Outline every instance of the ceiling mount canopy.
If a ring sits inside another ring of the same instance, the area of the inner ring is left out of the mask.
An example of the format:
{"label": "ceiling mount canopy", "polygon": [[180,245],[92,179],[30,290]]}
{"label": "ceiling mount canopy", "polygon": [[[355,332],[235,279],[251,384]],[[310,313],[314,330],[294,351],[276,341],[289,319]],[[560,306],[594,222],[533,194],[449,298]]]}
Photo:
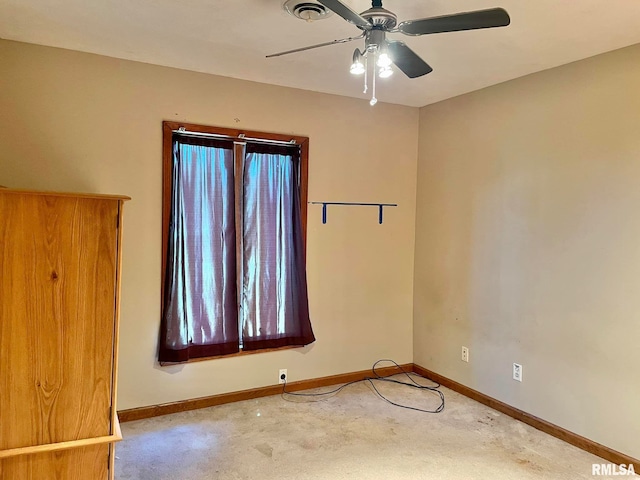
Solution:
{"label": "ceiling mount canopy", "polygon": [[316,1],[288,0],[283,3],[283,9],[289,14],[297,18],[310,22],[325,19],[332,15],[332,11],[322,4]]}

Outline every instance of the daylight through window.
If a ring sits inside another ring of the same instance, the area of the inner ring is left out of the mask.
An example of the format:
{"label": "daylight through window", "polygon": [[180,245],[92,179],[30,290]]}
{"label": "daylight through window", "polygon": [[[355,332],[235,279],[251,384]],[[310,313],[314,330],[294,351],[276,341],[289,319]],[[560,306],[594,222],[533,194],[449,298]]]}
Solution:
{"label": "daylight through window", "polygon": [[309,344],[315,340],[310,323],[307,292],[305,254],[308,138],[304,138],[164,122],[163,253],[163,297],[159,362],[180,362],[195,358],[233,354],[238,352]]}

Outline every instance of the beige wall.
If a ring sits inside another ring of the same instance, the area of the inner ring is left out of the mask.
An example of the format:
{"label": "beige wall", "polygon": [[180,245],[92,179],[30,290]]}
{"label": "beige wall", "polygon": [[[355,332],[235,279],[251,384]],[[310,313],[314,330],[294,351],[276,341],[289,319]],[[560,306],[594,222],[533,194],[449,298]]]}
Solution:
{"label": "beige wall", "polygon": [[[634,369],[640,362],[640,221],[635,218],[640,202],[640,47],[633,47],[496,86],[421,109],[412,108],[380,104],[373,108],[363,101],[224,78],[50,48],[0,41],[0,183],[11,187],[128,194],[134,199],[126,205],[119,398],[122,409],[274,384],[278,368],[288,368],[291,381],[368,368],[378,358],[413,361],[556,424],[635,457],[640,457],[640,377]],[[394,202],[401,206],[385,210],[385,224],[378,226],[376,209],[330,208],[328,225],[321,225],[319,205],[309,207],[308,266],[311,311],[317,342],[308,348],[160,368],[155,361],[159,315],[161,164],[161,121],[165,119],[310,136],[310,200]],[[418,160],[418,207],[415,234],[415,280],[413,274],[416,156]],[[510,379],[513,361],[524,365],[524,383]],[[471,363],[460,362],[460,345],[471,348]]]}
{"label": "beige wall", "polygon": [[[420,109],[420,123],[414,297],[414,361],[493,397],[622,452],[640,458],[640,208],[640,45],[516,80]],[[523,364],[523,383],[511,380],[512,362]],[[461,345],[470,347],[470,363],[460,361]]]}
{"label": "beige wall", "polygon": [[[279,368],[288,368],[290,381],[367,369],[379,358],[391,358],[400,363],[412,362],[412,298],[418,109],[381,104],[372,109],[365,101],[272,86],[50,48],[0,40],[0,184],[18,188],[127,194],[134,199],[126,205],[125,216],[119,393],[119,410],[275,384]],[[160,297],[161,199],[161,120],[172,120],[310,136],[309,200],[399,203],[399,207],[386,209],[384,224],[378,225],[376,208],[330,208],[327,225],[322,225],[320,206],[310,206],[308,224],[308,278],[311,314],[317,342],[305,348],[161,368],[156,363]]]}

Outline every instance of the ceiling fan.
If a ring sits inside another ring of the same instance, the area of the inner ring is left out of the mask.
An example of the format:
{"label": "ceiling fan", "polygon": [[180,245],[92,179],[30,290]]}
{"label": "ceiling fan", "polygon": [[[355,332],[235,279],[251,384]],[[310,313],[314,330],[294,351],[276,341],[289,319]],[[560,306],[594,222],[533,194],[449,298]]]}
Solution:
{"label": "ceiling fan", "polygon": [[[372,8],[358,14],[339,0],[315,0],[319,3],[363,31],[360,35],[268,55],[267,58],[275,57],[340,43],[344,43],[365,38],[365,47],[363,51],[355,50],[350,71],[354,74],[366,73],[368,56],[374,57],[374,64],[379,67],[378,75],[383,78],[389,76],[394,72],[391,68],[392,63],[409,78],[417,78],[432,72],[432,68],[403,42],[386,39],[387,33],[400,33],[411,36],[508,26],[511,22],[508,14],[503,8],[494,8],[434,17],[397,22],[397,15],[382,7],[382,0],[372,0]],[[375,75],[373,75],[374,94],[371,103],[375,105]],[[367,89],[367,83],[365,78],[365,93]]]}

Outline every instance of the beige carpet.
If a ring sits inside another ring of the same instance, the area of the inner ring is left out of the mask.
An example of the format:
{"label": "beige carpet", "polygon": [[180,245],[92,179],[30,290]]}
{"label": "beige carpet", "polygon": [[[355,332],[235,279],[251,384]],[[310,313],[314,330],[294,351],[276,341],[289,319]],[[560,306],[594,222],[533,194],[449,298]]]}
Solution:
{"label": "beige carpet", "polygon": [[[240,479],[255,480],[288,479],[292,480],[331,479],[377,480],[462,479],[520,480],[535,479],[593,479],[591,472],[592,463],[607,463],[601,459],[567,444],[445,388],[446,407],[442,413],[428,414],[399,408],[382,401],[368,385],[362,383],[348,387],[339,393],[321,401],[299,397],[286,402],[279,395],[122,424],[124,439],[116,448],[116,480],[161,480]],[[376,385],[383,394],[395,402],[435,410],[440,399],[432,393],[386,383]]]}

